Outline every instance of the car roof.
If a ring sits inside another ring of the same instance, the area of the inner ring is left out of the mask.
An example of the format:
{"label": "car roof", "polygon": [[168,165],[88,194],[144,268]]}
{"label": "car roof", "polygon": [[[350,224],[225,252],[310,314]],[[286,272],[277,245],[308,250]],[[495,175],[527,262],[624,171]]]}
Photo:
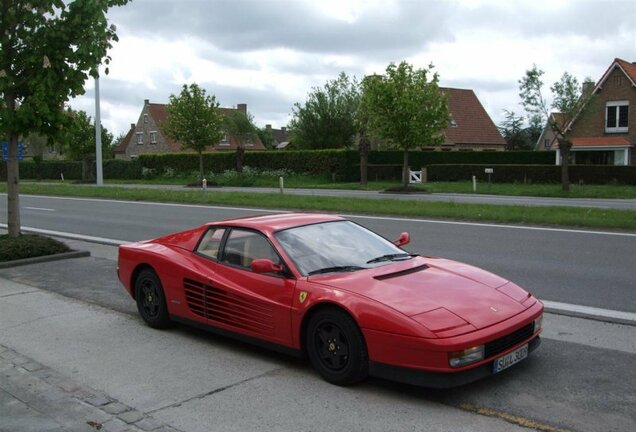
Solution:
{"label": "car roof", "polygon": [[252,216],[230,219],[222,221],[209,223],[208,226],[225,225],[238,226],[255,229],[262,231],[274,232],[294,227],[318,223],[345,220],[344,218],[335,215],[312,213],[282,213],[278,214],[272,214]]}

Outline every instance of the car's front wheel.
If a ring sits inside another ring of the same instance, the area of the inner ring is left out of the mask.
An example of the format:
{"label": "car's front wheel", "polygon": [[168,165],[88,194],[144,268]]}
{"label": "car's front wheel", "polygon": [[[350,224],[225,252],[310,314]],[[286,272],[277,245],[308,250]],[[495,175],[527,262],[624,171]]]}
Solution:
{"label": "car's front wheel", "polygon": [[307,327],[306,338],[306,347],[309,359],[314,367],[326,381],[338,385],[349,385],[364,380],[368,374],[368,355],[363,335],[354,320],[344,311],[334,308],[319,310],[311,317]]}
{"label": "car's front wheel", "polygon": [[154,271],[150,269],[144,269],[138,275],[135,282],[135,297],[139,313],[142,318],[150,327],[157,328],[167,328],[170,324],[170,320],[160,279]]}

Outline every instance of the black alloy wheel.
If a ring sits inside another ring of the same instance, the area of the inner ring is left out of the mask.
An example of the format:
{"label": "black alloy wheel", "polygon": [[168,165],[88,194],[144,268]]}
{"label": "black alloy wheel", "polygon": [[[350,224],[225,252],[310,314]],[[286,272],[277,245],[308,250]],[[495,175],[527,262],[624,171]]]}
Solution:
{"label": "black alloy wheel", "polygon": [[339,385],[349,385],[365,379],[368,374],[368,358],[365,341],[361,332],[357,325],[349,315],[340,309],[332,308],[319,311],[311,317],[308,324],[306,346],[308,355],[313,366],[322,376],[328,382]]}
{"label": "black alloy wheel", "polygon": [[135,296],[138,310],[141,317],[150,327],[157,328],[165,328],[170,325],[170,321],[166,305],[165,298],[161,282],[155,272],[149,269],[144,269],[139,274],[135,283]]}

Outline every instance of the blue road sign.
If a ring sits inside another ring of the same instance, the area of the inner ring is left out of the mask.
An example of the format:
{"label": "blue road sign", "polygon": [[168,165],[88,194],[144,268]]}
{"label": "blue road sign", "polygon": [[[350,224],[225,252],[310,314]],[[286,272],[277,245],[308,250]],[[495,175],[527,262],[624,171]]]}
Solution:
{"label": "blue road sign", "polygon": [[[3,161],[7,161],[8,159],[8,142],[6,141],[2,141],[2,157]],[[22,143],[18,143],[18,160],[21,161],[23,160],[23,145]]]}

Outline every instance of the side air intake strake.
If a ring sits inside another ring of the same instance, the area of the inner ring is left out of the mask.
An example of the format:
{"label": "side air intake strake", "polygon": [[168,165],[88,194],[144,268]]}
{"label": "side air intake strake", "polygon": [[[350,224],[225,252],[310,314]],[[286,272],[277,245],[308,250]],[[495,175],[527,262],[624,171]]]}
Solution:
{"label": "side air intake strake", "polygon": [[425,264],[405,270],[400,271],[386,274],[382,275],[375,276],[374,279],[379,280],[384,280],[388,279],[402,276],[422,271],[428,268],[429,267]]}
{"label": "side air intake strake", "polygon": [[227,291],[189,279],[184,279],[184,288],[187,304],[191,312],[201,317],[224,324],[265,335],[270,335],[274,333],[273,311],[271,307],[263,302],[257,302]]}

